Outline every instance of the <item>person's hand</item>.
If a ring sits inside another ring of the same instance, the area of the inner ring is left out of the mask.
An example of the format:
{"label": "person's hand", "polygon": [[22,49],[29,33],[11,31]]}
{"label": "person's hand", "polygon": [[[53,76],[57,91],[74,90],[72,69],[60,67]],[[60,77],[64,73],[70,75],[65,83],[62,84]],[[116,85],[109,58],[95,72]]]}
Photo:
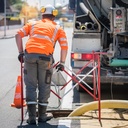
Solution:
{"label": "person's hand", "polygon": [[19,61],[23,63],[24,63],[24,53],[19,53],[18,58]]}
{"label": "person's hand", "polygon": [[63,71],[64,69],[64,63],[61,63],[56,66],[57,72],[59,71]]}

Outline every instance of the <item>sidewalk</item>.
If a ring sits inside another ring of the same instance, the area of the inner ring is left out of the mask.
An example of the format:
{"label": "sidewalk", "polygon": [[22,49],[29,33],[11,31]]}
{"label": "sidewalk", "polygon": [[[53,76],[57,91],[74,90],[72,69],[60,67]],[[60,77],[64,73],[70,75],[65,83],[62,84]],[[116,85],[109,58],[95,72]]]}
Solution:
{"label": "sidewalk", "polygon": [[12,25],[10,26],[6,26],[6,31],[3,29],[5,29],[4,26],[0,26],[0,39],[4,39],[13,38],[15,35],[18,29],[19,29],[23,26],[21,25]]}

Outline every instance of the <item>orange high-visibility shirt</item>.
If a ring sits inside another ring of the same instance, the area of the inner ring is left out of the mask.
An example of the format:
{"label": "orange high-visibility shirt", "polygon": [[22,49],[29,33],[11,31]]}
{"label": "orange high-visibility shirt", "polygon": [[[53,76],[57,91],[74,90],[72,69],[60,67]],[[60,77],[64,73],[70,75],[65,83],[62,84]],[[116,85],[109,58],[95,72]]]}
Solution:
{"label": "orange high-visibility shirt", "polygon": [[68,48],[66,35],[63,29],[54,22],[48,19],[44,19],[42,20],[36,21],[32,23],[28,23],[22,28],[17,32],[19,33],[22,38],[29,35],[29,38],[26,44],[25,48],[28,53],[37,53],[49,55],[49,54],[53,54],[55,44],[58,39],[59,45],[60,43],[61,50],[67,50]]}

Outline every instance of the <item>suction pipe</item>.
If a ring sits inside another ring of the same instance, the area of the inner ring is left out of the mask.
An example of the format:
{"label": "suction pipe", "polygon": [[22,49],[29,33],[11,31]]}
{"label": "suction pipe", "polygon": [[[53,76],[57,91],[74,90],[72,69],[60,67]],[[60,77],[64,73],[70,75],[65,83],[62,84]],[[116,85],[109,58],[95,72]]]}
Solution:
{"label": "suction pipe", "polygon": [[[81,116],[85,113],[89,111],[96,110],[98,109],[98,101],[94,101],[89,103],[84,104],[76,109],[72,112],[70,113],[68,117]],[[128,109],[128,101],[126,100],[102,100],[101,103],[101,109],[110,108],[110,109],[119,108]]]}

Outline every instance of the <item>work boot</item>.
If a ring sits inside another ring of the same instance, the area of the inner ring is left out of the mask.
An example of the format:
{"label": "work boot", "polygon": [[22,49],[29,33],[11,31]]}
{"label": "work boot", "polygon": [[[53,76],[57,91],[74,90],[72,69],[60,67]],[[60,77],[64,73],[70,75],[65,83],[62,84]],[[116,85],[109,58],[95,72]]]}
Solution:
{"label": "work boot", "polygon": [[27,123],[31,125],[35,125],[36,123],[36,105],[35,104],[33,105],[32,103],[31,105],[27,105],[28,113],[29,118],[27,119]]}
{"label": "work boot", "polygon": [[52,113],[46,113],[46,111],[47,107],[45,106],[38,105],[38,122],[45,122],[53,118],[53,117]]}

